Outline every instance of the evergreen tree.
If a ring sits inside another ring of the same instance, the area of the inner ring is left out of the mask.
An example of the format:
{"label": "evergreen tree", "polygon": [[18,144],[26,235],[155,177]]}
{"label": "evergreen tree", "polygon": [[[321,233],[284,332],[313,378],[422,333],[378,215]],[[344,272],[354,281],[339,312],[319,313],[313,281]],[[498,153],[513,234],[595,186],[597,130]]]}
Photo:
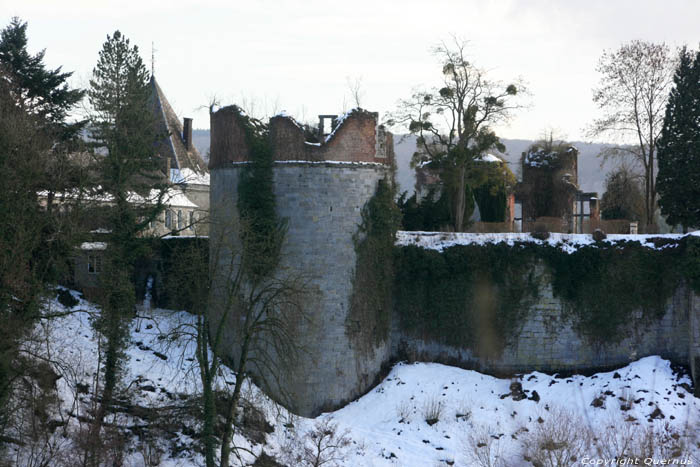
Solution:
{"label": "evergreen tree", "polygon": [[663,127],[658,143],[659,150],[658,155],[659,170],[657,178],[657,184],[660,195],[659,204],[663,215],[667,216],[667,222],[672,225],[682,225],[685,232],[690,227],[700,225],[700,51],[693,53],[684,48],[680,51],[680,60],[674,76],[675,87],[670,93]]}
{"label": "evergreen tree", "polygon": [[72,72],[63,72],[61,67],[52,70],[45,67],[44,61],[45,49],[34,55],[27,51],[27,23],[21,21],[18,17],[14,17],[8,26],[0,32],[0,65],[6,73],[5,77],[10,84],[9,89],[12,96],[22,110],[32,115],[36,115],[59,128],[68,134],[61,135],[61,140],[73,136],[82,128],[82,122],[68,123],[66,119],[70,111],[84,96],[84,90],[72,89],[66,81],[72,76]]}
{"label": "evergreen tree", "polygon": [[117,30],[104,44],[91,80],[88,95],[93,112],[90,119],[90,134],[96,150],[97,180],[102,195],[111,200],[109,222],[114,244],[129,248],[124,258],[128,262],[133,260],[136,251],[134,241],[160,212],[167,182],[155,150],[157,141],[164,136],[158,133],[152,106],[148,72],[136,46],[131,46],[129,41]]}
{"label": "evergreen tree", "polygon": [[167,185],[154,149],[159,138],[150,99],[149,75],[136,46],[131,46],[129,41],[118,30],[104,43],[91,79],[88,95],[93,112],[90,119],[90,131],[94,144],[99,198],[108,200],[109,207],[97,206],[102,210],[107,209],[107,227],[110,232],[101,275],[101,295],[98,299],[103,312],[95,326],[106,341],[102,365],[104,376],[101,405],[96,415],[85,460],[87,465],[98,465],[100,461],[100,433],[105,415],[111,404],[117,388],[119,374],[124,358],[123,351],[128,335],[128,323],[133,314],[136,301],[133,276],[135,262],[146,253],[146,245],[137,238],[162,210],[162,201]]}
{"label": "evergreen tree", "polygon": [[3,220],[0,230],[0,321],[4,330],[0,334],[0,437],[9,420],[3,418],[5,403],[13,392],[13,388],[35,363],[18,355],[19,342],[38,320],[40,299],[47,291],[47,284],[58,280],[67,269],[69,257],[77,240],[77,210],[59,213],[51,209],[51,197],[39,196],[78,185],[81,178],[68,157],[68,150],[81,126],[80,122],[68,123],[67,116],[83,95],[83,91],[70,88],[66,81],[71,75],[58,69],[48,70],[43,62],[44,51],[32,56],[27,50],[26,24],[14,17],[0,33],[0,171],[3,175],[3,182],[0,186],[0,216]]}

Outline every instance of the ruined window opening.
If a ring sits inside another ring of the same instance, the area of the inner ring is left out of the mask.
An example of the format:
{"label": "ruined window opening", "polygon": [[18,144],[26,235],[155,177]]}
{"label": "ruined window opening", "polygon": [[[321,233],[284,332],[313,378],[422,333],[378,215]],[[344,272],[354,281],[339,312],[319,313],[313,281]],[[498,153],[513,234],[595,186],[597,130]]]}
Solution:
{"label": "ruined window opening", "polygon": [[101,255],[88,255],[88,264],[87,262],[88,273],[92,274],[96,274],[100,273],[102,269],[101,260]]}
{"label": "ruined window opening", "polygon": [[522,213],[522,202],[517,202],[517,200],[514,204],[514,215],[513,219],[514,223],[513,227],[515,232],[522,232],[522,225],[523,227],[522,220],[523,222]]}
{"label": "ruined window opening", "polygon": [[183,228],[183,218],[182,211],[180,210],[178,210],[177,215],[177,229],[179,230]]}
{"label": "ruined window opening", "polygon": [[165,215],[165,225],[167,228],[171,228],[172,226],[172,211],[170,210],[166,210]]}
{"label": "ruined window opening", "polygon": [[337,125],[337,115],[319,115],[319,127],[318,129],[320,138],[323,138],[333,132],[333,131]]}

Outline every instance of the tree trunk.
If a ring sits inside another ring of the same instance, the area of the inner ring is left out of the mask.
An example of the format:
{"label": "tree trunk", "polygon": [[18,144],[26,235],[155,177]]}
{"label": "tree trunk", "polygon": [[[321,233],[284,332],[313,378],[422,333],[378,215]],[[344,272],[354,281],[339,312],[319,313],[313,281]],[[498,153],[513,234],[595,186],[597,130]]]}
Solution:
{"label": "tree trunk", "polygon": [[656,224],[655,219],[655,202],[656,194],[655,190],[654,167],[654,149],[651,145],[649,151],[650,183],[649,181],[650,189],[649,195],[650,211],[650,225],[654,226]]}
{"label": "tree trunk", "polygon": [[455,231],[460,233],[463,229],[464,221],[464,214],[466,198],[465,194],[466,182],[466,168],[464,164],[461,165],[459,176],[459,181],[457,189],[457,193],[455,211]]}
{"label": "tree trunk", "polygon": [[242,384],[245,379],[240,372],[236,374],[236,383],[234,391],[229,402],[226,420],[222,437],[221,456],[221,462],[220,467],[229,467],[231,448],[231,444],[236,415],[241,392]]}
{"label": "tree trunk", "polygon": [[243,343],[236,375],[236,382],[233,393],[230,399],[224,430],[222,437],[221,454],[221,462],[220,467],[229,467],[233,429],[242,387],[245,378],[244,373],[247,360],[247,356],[249,340],[247,335]]}
{"label": "tree trunk", "polygon": [[197,357],[200,370],[200,374],[203,390],[203,427],[202,436],[204,447],[206,467],[216,467],[215,458],[216,445],[215,428],[217,416],[214,388],[214,381],[217,371],[217,356],[214,352],[211,355],[212,362],[210,364],[210,356],[208,348],[208,321],[205,317],[204,313],[200,312],[197,323]]}
{"label": "tree trunk", "polygon": [[214,429],[216,418],[216,408],[214,399],[213,384],[210,374],[208,380],[204,385],[203,390],[203,410],[204,422],[202,435],[204,444],[205,457],[206,467],[216,467],[215,458],[216,442]]}
{"label": "tree trunk", "polygon": [[111,404],[116,386],[117,378],[116,374],[119,356],[119,328],[118,317],[112,316],[118,311],[114,310],[103,310],[112,315],[109,319],[109,328],[107,336],[107,345],[104,368],[105,376],[105,382],[100,403],[91,428],[89,434],[89,442],[86,461],[85,464],[89,466],[99,466],[101,462],[101,431],[106,414]]}

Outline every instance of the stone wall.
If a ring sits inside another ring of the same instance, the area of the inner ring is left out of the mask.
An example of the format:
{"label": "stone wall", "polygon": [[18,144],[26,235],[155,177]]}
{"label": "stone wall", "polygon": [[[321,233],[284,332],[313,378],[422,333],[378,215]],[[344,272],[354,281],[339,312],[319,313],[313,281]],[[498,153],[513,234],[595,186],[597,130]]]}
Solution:
{"label": "stone wall", "polygon": [[[689,349],[694,348],[696,355],[700,355],[700,342],[688,332],[691,314],[698,320],[698,298],[682,284],[667,302],[664,316],[657,321],[645,324],[640,321],[628,323],[620,341],[601,344],[578,333],[564,302],[554,295],[550,273],[540,264],[534,268],[539,292],[537,301],[524,313],[526,317],[513,336],[508,338],[501,355],[488,357],[475,355],[475,351],[469,346],[460,347],[446,345],[436,341],[421,338],[401,328],[400,318],[395,317],[392,333],[392,355],[412,361],[435,361],[475,369],[494,374],[506,374],[536,370],[546,372],[583,371],[622,366],[639,358],[650,355],[658,355],[684,365],[689,362]],[[635,317],[641,319],[641,312]]]}
{"label": "stone wall", "polygon": [[691,372],[695,386],[695,395],[700,398],[700,296],[688,290],[688,297],[690,314],[689,319],[689,359]]}
{"label": "stone wall", "polygon": [[[326,409],[337,407],[365,392],[376,378],[383,363],[389,359],[389,341],[368,350],[354,344],[345,331],[353,285],[356,257],[353,237],[361,222],[361,209],[374,194],[379,180],[388,176],[388,167],[380,165],[340,164],[331,162],[313,163],[291,163],[279,162],[273,167],[277,214],[288,221],[288,229],[282,248],[279,275],[290,271],[303,277],[308,286],[303,305],[310,320],[298,324],[296,341],[301,344],[303,357],[291,368],[286,368],[280,386],[268,388],[274,398],[288,405],[296,414],[312,415]],[[211,212],[212,222],[210,241],[216,242],[225,226],[234,224],[237,217],[237,187],[242,165],[212,170]],[[232,320],[226,330],[224,354],[236,358],[238,341],[234,331],[237,324]]]}

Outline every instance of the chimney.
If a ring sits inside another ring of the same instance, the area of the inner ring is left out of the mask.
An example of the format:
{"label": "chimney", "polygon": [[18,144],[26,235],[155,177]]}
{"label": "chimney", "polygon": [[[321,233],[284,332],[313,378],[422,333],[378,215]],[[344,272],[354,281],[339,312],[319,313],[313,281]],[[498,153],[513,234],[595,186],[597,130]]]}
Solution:
{"label": "chimney", "polygon": [[184,118],[183,127],[183,139],[185,147],[188,151],[192,150],[192,118]]}

